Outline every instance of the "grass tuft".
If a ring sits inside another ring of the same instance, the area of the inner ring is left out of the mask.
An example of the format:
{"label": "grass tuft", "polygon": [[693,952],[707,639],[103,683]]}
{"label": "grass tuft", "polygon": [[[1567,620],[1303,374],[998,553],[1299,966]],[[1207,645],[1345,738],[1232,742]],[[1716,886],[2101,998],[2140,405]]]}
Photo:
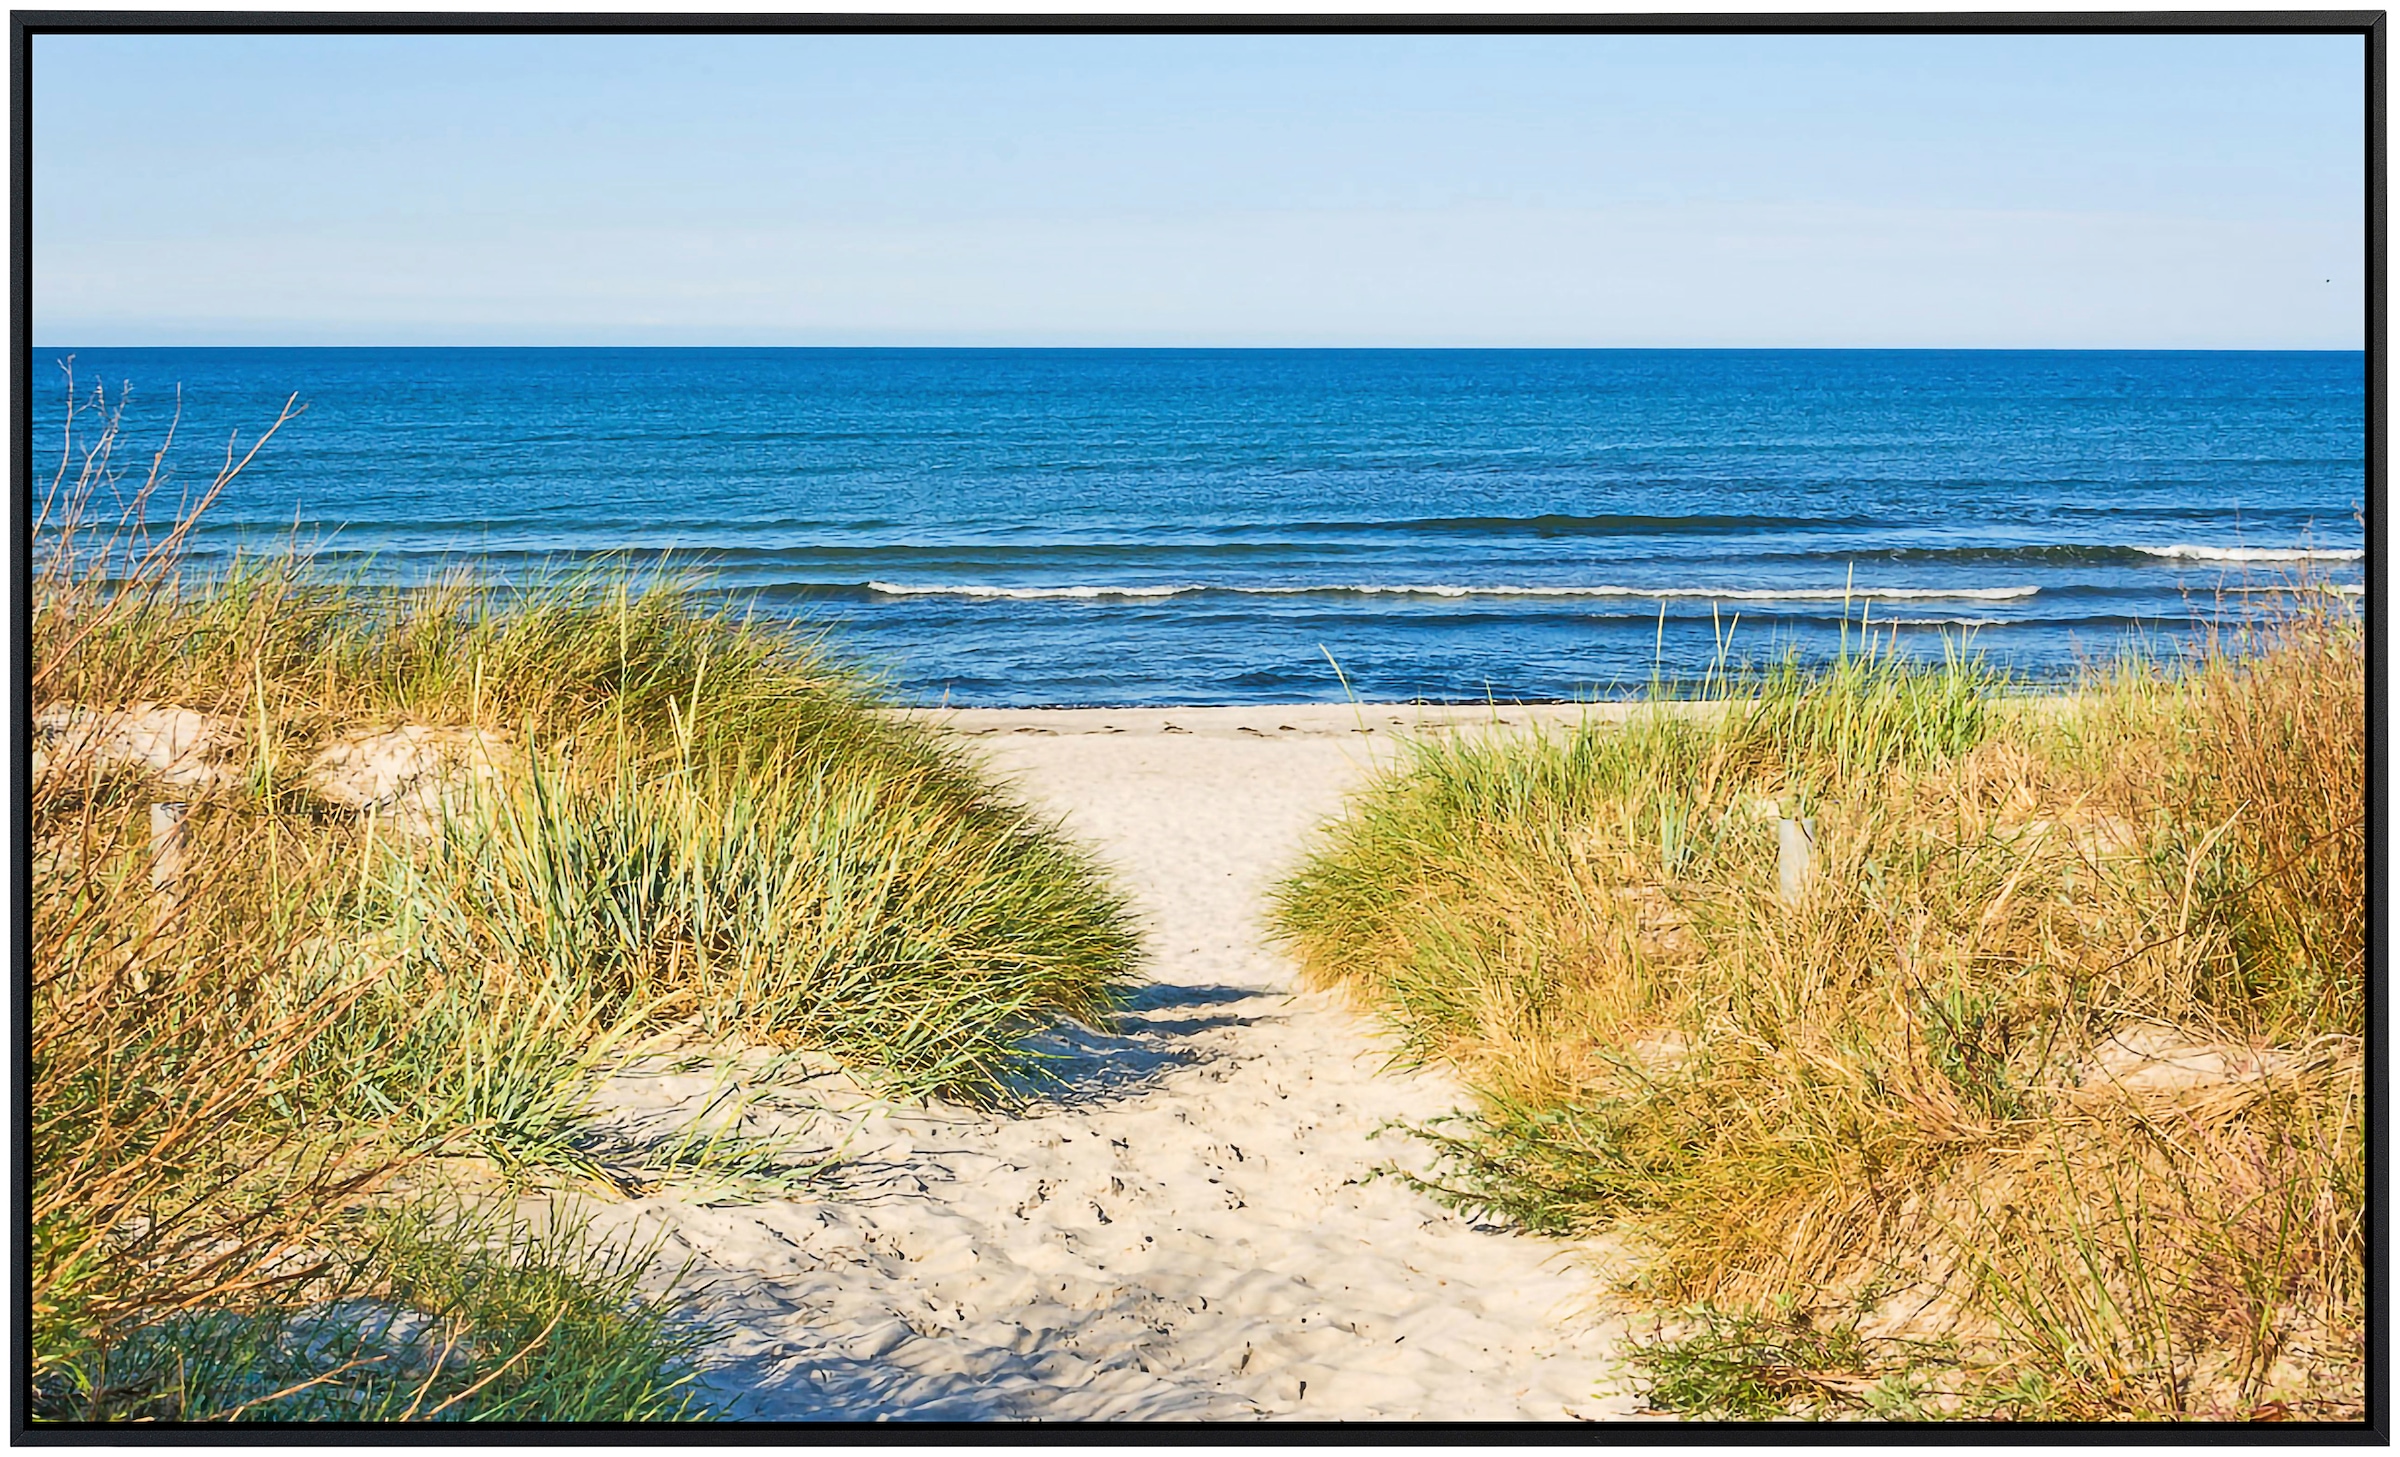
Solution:
{"label": "grass tuft", "polygon": [[[1928,663],[1870,648],[1822,669],[1721,677],[1720,710],[1665,704],[1560,736],[1427,744],[1365,791],[1278,896],[1276,922],[1316,984],[1345,987],[1388,1019],[1415,1056],[1454,1064],[1480,1093],[1475,1117],[1423,1130],[1445,1157],[1426,1186],[1464,1206],[1551,1231],[1625,1230],[1649,1245],[1652,1298],[1737,1311],[1777,1297],[1869,1312],[1861,1337],[1955,1339],[2014,1410],[2077,1416],[2222,1416],[2280,1403],[2354,1411],[2363,1375],[2364,650],[2360,623],[2336,598],[2300,588],[2279,614],[2212,641],[2188,664],[2115,664],[2066,701],[2024,698],[1972,657]],[[1786,885],[1787,819],[1813,823],[1812,874]]]}
{"label": "grass tuft", "polygon": [[[503,586],[455,575],[421,588],[376,588],[322,574],[299,552],[195,567],[183,553],[193,525],[264,439],[154,528],[165,450],[137,477],[121,468],[122,398],[70,390],[67,448],[37,519],[31,673],[38,770],[31,797],[34,1375],[39,1419],[287,1417],[625,1419],[697,1413],[682,1395],[688,1345],[614,1254],[431,1217],[394,1224],[395,1190],[446,1191],[454,1212],[497,1186],[697,1180],[715,1197],[803,1182],[824,1163],[717,1120],[630,1149],[593,1101],[600,1083],[662,1037],[833,1054],[869,1083],[1000,1104],[1039,1066],[1026,1038],[1057,1019],[1105,1020],[1139,953],[1122,901],[1090,859],[929,729],[887,715],[871,684],[810,641],[704,603],[689,582],[603,563]],[[334,1339],[326,1290],[368,1291],[399,1324]],[[417,1369],[430,1331],[448,1352]]]}
{"label": "grass tuft", "polygon": [[1854,1416],[1917,1417],[1947,1413],[1939,1382],[1956,1357],[1944,1343],[1875,1338],[1860,1333],[1856,1317],[1827,1320],[1787,1300],[1777,1309],[1728,1313],[1702,1304],[1677,1312],[1678,1332],[1661,1329],[1632,1341],[1631,1361],[1650,1410],[1696,1416],[1758,1420]]}

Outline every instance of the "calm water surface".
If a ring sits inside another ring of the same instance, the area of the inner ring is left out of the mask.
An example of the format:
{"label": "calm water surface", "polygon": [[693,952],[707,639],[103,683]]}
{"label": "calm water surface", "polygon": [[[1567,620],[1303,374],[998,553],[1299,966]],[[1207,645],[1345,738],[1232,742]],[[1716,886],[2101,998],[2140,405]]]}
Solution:
{"label": "calm water surface", "polygon": [[195,544],[205,556],[301,537],[377,580],[408,580],[463,562],[506,576],[605,552],[689,564],[762,612],[829,627],[839,648],[884,670],[903,697],[968,704],[1250,702],[1340,699],[1331,658],[1364,698],[1549,698],[1615,694],[1705,671],[1731,631],[1733,660],[1836,651],[1847,606],[1915,651],[1940,653],[1945,635],[2033,677],[2056,677],[2136,641],[2171,650],[2198,617],[2233,611],[2298,570],[2355,591],[2363,575],[2364,387],[2360,353],[953,350],[37,349],[37,460],[55,459],[64,354],[82,381],[131,382],[135,443],[154,441],[182,388],[178,484],[203,485],[229,431],[253,432],[295,391],[309,407],[211,513]]}

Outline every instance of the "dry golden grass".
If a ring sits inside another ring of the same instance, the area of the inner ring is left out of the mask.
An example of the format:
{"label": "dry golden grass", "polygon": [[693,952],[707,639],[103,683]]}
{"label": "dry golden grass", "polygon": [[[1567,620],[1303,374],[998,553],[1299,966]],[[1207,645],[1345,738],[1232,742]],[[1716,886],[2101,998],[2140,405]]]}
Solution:
{"label": "dry golden grass", "polygon": [[[2300,591],[2284,616],[2174,673],[2131,665],[2095,679],[2066,711],[2007,698],[1972,664],[1925,668],[1868,653],[1816,677],[1774,674],[1717,726],[1660,714],[1554,741],[1432,746],[1369,792],[1280,896],[1279,922],[1312,976],[1380,1007],[1420,1054],[1460,1066],[1485,1099],[1479,1121],[1442,1133],[1451,1196],[1546,1228],[1638,1230],[1653,1250],[1648,1293],[1663,1303],[1747,1310],[1781,1299],[1877,1333],[1964,1341],[1978,1409],[2051,1416],[2240,1414],[2276,1401],[2354,1412],[2362,1388],[2364,663],[2359,624],[2329,597]],[[1814,819],[1817,877],[1795,904],[1778,895],[1777,819]]]}
{"label": "dry golden grass", "polygon": [[[1005,1102],[1036,1072],[1021,1042],[1056,1018],[1104,1019],[1138,952],[1118,899],[1089,859],[927,730],[880,715],[873,691],[811,644],[699,604],[684,586],[599,567],[491,589],[462,578],[407,592],[326,580],[293,555],[187,568],[191,520],[234,477],[244,452],[155,535],[147,520],[162,474],[118,471],[119,416],[96,394],[71,413],[68,451],[37,523],[30,677],[42,768],[32,795],[32,1141],[35,1415],[42,1420],[217,1416],[610,1419],[688,1414],[691,1333],[633,1294],[638,1266],[391,1203],[395,1170],[421,1192],[460,1168],[486,1180],[599,1178],[591,1090],[618,1051],[673,1022],[729,1043],[821,1048],[897,1089]],[[404,726],[483,756],[406,804],[328,789],[320,757]],[[743,1178],[775,1164],[771,1152],[695,1137],[656,1154]],[[171,884],[154,888],[153,804],[188,803]],[[366,1336],[308,1313],[361,1300],[412,1313]],[[170,723],[192,732],[143,762]]]}

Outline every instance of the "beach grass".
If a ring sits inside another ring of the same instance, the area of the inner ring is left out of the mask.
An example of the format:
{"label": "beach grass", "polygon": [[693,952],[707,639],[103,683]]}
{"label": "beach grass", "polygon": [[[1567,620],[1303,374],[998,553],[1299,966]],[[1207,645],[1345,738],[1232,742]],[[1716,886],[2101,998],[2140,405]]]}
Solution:
{"label": "beach grass", "polygon": [[[1040,1075],[1026,1038],[1062,1018],[1104,1022],[1139,954],[1122,902],[1088,857],[926,728],[885,715],[873,684],[813,643],[704,602],[684,580],[601,563],[498,586],[460,574],[407,590],[331,575],[288,549],[202,569],[187,554],[193,523],[263,442],[229,453],[223,471],[152,526],[166,451],[128,471],[116,404],[98,393],[76,398],[59,473],[38,513],[29,674],[39,766],[32,789],[32,1270],[36,1419],[291,1417],[621,1419],[702,1414],[688,1392],[691,1335],[618,1255],[467,1218],[484,1191],[600,1180],[616,1150],[596,1125],[594,1086],[648,1040],[816,1051],[889,1093],[1005,1104]],[[326,754],[408,749],[412,732],[454,754],[392,793],[332,794]],[[650,1152],[664,1177],[790,1170],[740,1137],[698,1130]],[[200,727],[201,749],[169,764],[75,746],[172,721]],[[383,1312],[333,1331],[327,1310]]]}
{"label": "beach grass", "polygon": [[2364,1394],[2365,644],[2355,611],[2301,583],[2271,613],[2209,640],[2187,661],[2110,664],[2066,698],[2025,696],[1969,655],[1931,663],[1867,643],[1814,672],[1791,666],[1711,684],[1720,713],[1652,711],[1556,737],[1425,742],[1362,793],[1276,898],[1275,923],[1315,984],[1345,988],[1389,1022],[1415,1057],[1454,1065],[1479,1094],[1474,1115],[1421,1129],[1445,1157],[1429,1188],[1462,1206],[1554,1232],[1620,1231],[1648,1253],[1640,1294],[1672,1317],[1634,1359],[1655,1407],[1716,1415],[1864,1412],[2075,1419],[2359,1415]]}

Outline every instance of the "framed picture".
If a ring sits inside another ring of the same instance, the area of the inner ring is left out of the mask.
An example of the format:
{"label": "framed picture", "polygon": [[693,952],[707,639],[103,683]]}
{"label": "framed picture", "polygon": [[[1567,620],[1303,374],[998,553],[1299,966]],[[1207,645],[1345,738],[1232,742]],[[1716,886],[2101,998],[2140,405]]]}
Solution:
{"label": "framed picture", "polygon": [[369,1424],[378,1440],[470,1421],[532,1441],[603,1427],[787,1441],[781,1423],[914,1421],[974,1441],[1038,1420],[1186,1441],[1182,1421],[1406,1422],[1409,1439],[1725,1439],[1801,1417],[1887,1441],[2131,1421],[2386,1438],[2384,1230],[2382,571],[2386,423],[2383,13],[717,17],[20,11],[13,14],[18,1437],[197,1431],[218,1420]]}

